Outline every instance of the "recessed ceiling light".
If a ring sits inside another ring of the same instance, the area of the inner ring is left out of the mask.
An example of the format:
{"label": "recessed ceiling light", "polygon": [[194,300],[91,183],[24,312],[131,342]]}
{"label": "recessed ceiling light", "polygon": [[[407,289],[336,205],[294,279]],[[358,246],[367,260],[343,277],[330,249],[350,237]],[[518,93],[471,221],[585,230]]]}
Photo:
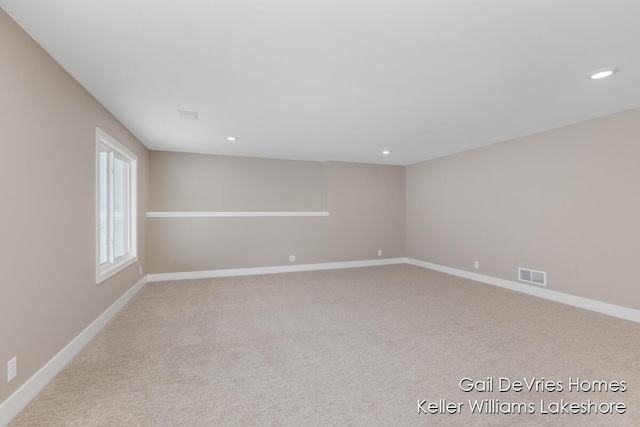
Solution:
{"label": "recessed ceiling light", "polygon": [[605,68],[597,70],[596,70],[592,72],[589,74],[589,78],[594,80],[608,77],[615,73],[617,70],[614,68]]}
{"label": "recessed ceiling light", "polygon": [[196,111],[180,110],[178,110],[179,117],[183,119],[193,120],[197,120],[198,119],[198,115]]}
{"label": "recessed ceiling light", "polygon": [[237,141],[237,139],[239,138],[235,137],[230,136],[230,137],[225,138],[229,141]]}
{"label": "recessed ceiling light", "polygon": [[382,151],[383,156],[384,155],[387,155],[391,153],[391,151],[389,150],[386,150]]}

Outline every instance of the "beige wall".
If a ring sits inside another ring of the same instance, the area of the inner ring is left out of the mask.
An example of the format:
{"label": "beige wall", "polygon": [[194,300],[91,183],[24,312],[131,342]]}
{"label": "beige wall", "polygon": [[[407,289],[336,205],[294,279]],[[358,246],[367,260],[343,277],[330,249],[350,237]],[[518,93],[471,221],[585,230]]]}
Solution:
{"label": "beige wall", "polygon": [[151,156],[150,180],[153,184],[150,190],[150,211],[326,211],[325,189],[326,164],[319,162],[276,160],[267,161],[258,158],[222,156],[152,151]]}
{"label": "beige wall", "polygon": [[211,270],[218,269],[288,265],[288,255],[296,255],[296,264],[376,259],[378,249],[384,250],[382,258],[404,257],[404,167],[333,162],[326,163],[152,152],[150,174],[153,183],[150,201],[151,211],[330,211],[330,217],[197,218],[148,218],[150,273],[158,273]]}
{"label": "beige wall", "polygon": [[[2,264],[0,290],[0,369],[0,403],[7,398],[140,279],[139,265],[146,266],[146,234],[144,214],[147,208],[148,152],[141,144],[0,9],[0,140],[3,148],[0,157],[0,195],[2,202],[0,222],[0,259]],[[95,243],[94,180],[95,130],[97,125],[137,154],[139,161],[139,257],[141,261],[99,285],[95,284]],[[6,362],[14,356],[18,356],[18,376],[11,383],[6,382]]]}
{"label": "beige wall", "polygon": [[[296,254],[298,264],[373,259],[382,248],[383,258],[408,257],[515,281],[519,266],[548,271],[548,289],[640,309],[640,291],[635,273],[640,247],[640,166],[640,110],[635,110],[407,167],[330,162],[322,163],[149,152],[0,9],[0,137],[3,145],[0,160],[0,195],[3,207],[0,223],[2,275],[0,286],[0,368],[12,357],[18,356],[19,376],[10,383],[0,379],[1,403],[140,279],[139,266],[151,273],[288,265],[288,255]],[[101,284],[95,286],[94,138],[97,125],[137,154],[139,159],[139,262]],[[146,211],[330,211],[330,217],[261,218],[143,218]],[[480,261],[481,269],[473,270],[473,261]],[[149,170],[154,185],[149,189]]]}
{"label": "beige wall", "polygon": [[[505,279],[517,281],[517,267],[545,270],[548,274],[548,289],[637,309],[640,309],[640,290],[637,277],[640,244],[640,109],[638,109],[406,167],[407,215],[406,240],[408,257]],[[472,268],[475,260],[481,262],[479,271]]]}

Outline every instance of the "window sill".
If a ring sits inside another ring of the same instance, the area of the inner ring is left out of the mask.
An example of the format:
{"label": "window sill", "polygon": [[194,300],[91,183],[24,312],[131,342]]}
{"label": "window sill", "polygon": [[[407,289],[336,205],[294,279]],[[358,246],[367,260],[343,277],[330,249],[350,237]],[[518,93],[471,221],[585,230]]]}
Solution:
{"label": "window sill", "polygon": [[100,284],[109,278],[123,270],[128,267],[137,262],[137,256],[127,258],[120,262],[103,270],[98,266],[98,273],[96,279],[96,284]]}

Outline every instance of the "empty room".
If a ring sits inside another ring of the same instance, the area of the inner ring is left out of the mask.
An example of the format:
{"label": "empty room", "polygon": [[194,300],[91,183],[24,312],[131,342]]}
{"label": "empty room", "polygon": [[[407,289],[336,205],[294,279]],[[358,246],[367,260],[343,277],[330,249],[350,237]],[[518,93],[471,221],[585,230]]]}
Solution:
{"label": "empty room", "polygon": [[485,0],[329,0],[310,2],[287,0],[114,0],[0,0],[0,197],[2,201],[0,307],[0,426],[640,426],[640,54],[640,2],[633,0]]}

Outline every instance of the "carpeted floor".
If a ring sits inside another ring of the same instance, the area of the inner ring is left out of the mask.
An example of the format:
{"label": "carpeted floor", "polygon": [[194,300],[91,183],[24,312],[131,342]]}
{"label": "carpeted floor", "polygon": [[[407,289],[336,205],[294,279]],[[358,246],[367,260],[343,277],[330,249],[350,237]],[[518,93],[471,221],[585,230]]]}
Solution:
{"label": "carpeted floor", "polygon": [[[9,426],[414,426],[438,425],[527,426],[640,426],[640,324],[626,321],[408,265],[155,283],[147,284],[86,348],[16,417]],[[541,410],[553,411],[563,400],[569,403],[626,403],[626,414],[541,414]],[[512,403],[532,404],[533,414],[474,414],[470,414],[469,400],[499,399],[498,411],[516,411]],[[562,382],[562,391],[553,391],[547,382],[544,391],[499,392],[501,376],[512,382],[538,380]],[[493,378],[494,392],[462,391],[459,384],[464,377],[477,381]],[[441,400],[463,404],[458,414],[428,414],[429,403]],[[568,390],[570,381],[607,381],[608,392]],[[611,391],[617,387],[612,381],[625,382],[626,391]]]}

